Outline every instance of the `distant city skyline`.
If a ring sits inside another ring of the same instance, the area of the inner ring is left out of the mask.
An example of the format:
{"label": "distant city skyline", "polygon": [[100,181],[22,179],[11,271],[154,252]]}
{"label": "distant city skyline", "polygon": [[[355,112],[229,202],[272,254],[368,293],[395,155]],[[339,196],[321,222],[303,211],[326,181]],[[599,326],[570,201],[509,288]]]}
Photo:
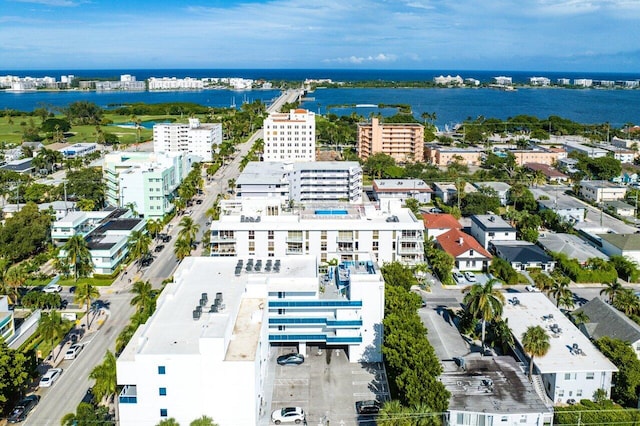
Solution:
{"label": "distant city skyline", "polygon": [[637,24],[640,8],[639,0],[532,0],[528,2],[505,0],[480,3],[469,0],[193,0],[186,4],[178,2],[99,0],[0,0],[0,70],[49,69],[223,68],[408,69],[542,70],[553,71],[640,72],[640,28]]}

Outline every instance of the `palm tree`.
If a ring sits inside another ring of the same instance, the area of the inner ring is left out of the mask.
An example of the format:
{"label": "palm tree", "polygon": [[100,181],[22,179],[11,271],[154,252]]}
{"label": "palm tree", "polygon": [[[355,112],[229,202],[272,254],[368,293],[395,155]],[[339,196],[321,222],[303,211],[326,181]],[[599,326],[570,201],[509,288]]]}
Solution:
{"label": "palm tree", "polygon": [[558,298],[557,301],[557,307],[563,306],[564,307],[570,310],[571,309],[575,306],[574,296],[572,292],[567,288]]}
{"label": "palm tree", "polygon": [[79,277],[86,277],[90,275],[93,270],[93,261],[86,241],[82,235],[74,235],[66,242],[62,248],[63,251],[64,249],[66,262],[73,271],[76,283]]}
{"label": "palm tree", "polygon": [[173,203],[176,209],[178,214],[180,214],[182,210],[184,210],[186,206],[186,202],[184,199],[180,198],[175,198],[173,201]]}
{"label": "palm tree", "polygon": [[19,290],[24,284],[28,278],[28,274],[26,268],[21,265],[14,265],[7,270],[3,275],[3,288],[5,289],[10,303],[17,304],[19,300],[20,294]]}
{"label": "palm tree", "polygon": [[[48,313],[41,316],[38,326],[39,333],[42,337],[44,341],[51,345],[53,345],[59,340],[63,338],[66,333],[67,329],[65,321],[57,310],[53,310]],[[62,347],[56,356],[58,356],[62,349]]]}
{"label": "palm tree", "polygon": [[116,372],[116,358],[111,351],[107,351],[105,355],[102,363],[93,368],[89,376],[90,378],[95,380],[95,383],[93,387],[93,393],[97,401],[102,401],[105,397],[109,400],[116,392],[117,383]]}
{"label": "palm tree", "polygon": [[553,296],[556,301],[556,306],[559,307],[561,299],[565,301],[569,299],[569,298],[573,298],[573,294],[569,288],[567,283],[564,281],[555,281],[551,289],[549,290],[549,294]]}
{"label": "palm tree", "polygon": [[161,421],[156,425],[158,426],[179,426],[179,423],[173,418],[169,418]]}
{"label": "palm tree", "polygon": [[613,304],[615,308],[623,312],[628,316],[635,315],[640,312],[640,298],[635,294],[633,290],[628,288],[624,288],[616,297]]}
{"label": "palm tree", "polygon": [[573,311],[571,314],[571,318],[574,324],[577,326],[588,323],[589,322],[589,318],[587,314],[585,312],[580,310],[581,311]]}
{"label": "palm tree", "polygon": [[496,319],[491,322],[490,335],[489,339],[490,339],[492,345],[501,348],[503,354],[507,353],[509,349],[514,343],[512,331],[508,324],[508,319],[500,320],[502,319]]}
{"label": "palm tree", "polygon": [[384,403],[376,420],[378,425],[383,426],[410,426],[411,424],[408,416],[407,415],[407,408],[402,406],[399,400],[392,400]]}
{"label": "palm tree", "polygon": [[191,254],[192,247],[191,242],[184,238],[178,238],[175,243],[174,248],[174,253],[179,261],[182,261],[183,259]]}
{"label": "palm tree", "polygon": [[549,336],[545,330],[545,329],[540,326],[529,326],[522,336],[522,345],[525,352],[530,356],[529,375],[530,381],[532,377],[534,360],[534,356],[542,357],[546,355],[550,348]]}
{"label": "palm tree", "polygon": [[609,283],[605,283],[605,287],[600,291],[599,295],[606,295],[609,299],[609,303],[613,304],[617,295],[621,293],[624,289],[621,283],[617,279]]}
{"label": "palm tree", "polygon": [[93,211],[95,208],[95,201],[87,198],[83,198],[85,199],[79,199],[76,203],[77,208],[82,211]]}
{"label": "palm tree", "polygon": [[505,300],[504,295],[493,286],[501,281],[494,279],[490,279],[485,285],[478,283],[464,289],[463,292],[467,293],[464,297],[463,302],[466,306],[467,311],[471,313],[476,318],[482,320],[482,348],[484,352],[486,322],[498,318],[502,315],[503,307]]}
{"label": "palm tree", "polygon": [[135,259],[140,269],[140,265],[139,261],[144,257],[150,253],[150,247],[152,242],[151,238],[147,232],[143,230],[138,230],[131,233],[128,239],[129,255],[129,259],[133,260]]}
{"label": "palm tree", "polygon": [[131,300],[130,304],[136,307],[138,311],[143,313],[149,317],[155,308],[155,299],[156,295],[150,282],[151,281],[137,281],[133,284],[131,292],[135,295]]}
{"label": "palm tree", "polygon": [[157,239],[158,235],[162,230],[164,226],[163,222],[159,219],[154,220],[152,219],[148,221],[147,221],[146,225],[147,231]]}
{"label": "palm tree", "polygon": [[181,228],[178,233],[178,238],[185,238],[190,244],[196,240],[196,237],[200,227],[190,216],[186,216],[181,219],[179,225]]}
{"label": "palm tree", "polygon": [[74,302],[81,304],[85,304],[86,306],[87,330],[90,324],[89,319],[89,313],[91,306],[92,301],[100,296],[99,290],[93,285],[88,282],[82,282],[77,285],[74,298]]}

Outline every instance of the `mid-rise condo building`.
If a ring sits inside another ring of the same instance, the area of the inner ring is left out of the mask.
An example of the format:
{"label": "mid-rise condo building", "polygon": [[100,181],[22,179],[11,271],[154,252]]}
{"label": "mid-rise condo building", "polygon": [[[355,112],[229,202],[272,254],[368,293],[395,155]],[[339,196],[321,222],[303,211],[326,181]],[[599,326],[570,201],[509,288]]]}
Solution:
{"label": "mid-rise condo building", "polygon": [[163,123],[155,124],[153,128],[153,142],[154,152],[177,152],[194,155],[199,157],[204,161],[211,161],[215,148],[222,143],[222,127],[221,123],[201,123],[199,119],[195,118],[190,118],[188,124],[178,123]]}
{"label": "mid-rise condo building", "polygon": [[276,112],[271,114],[265,119],[263,124],[264,134],[264,152],[263,157],[264,161],[308,162],[315,161],[316,142],[315,139],[315,113],[302,109],[295,109],[285,113]]}
{"label": "mid-rise condo building", "polygon": [[383,153],[393,157],[398,163],[415,162],[420,162],[424,160],[424,126],[418,123],[406,123],[402,124],[394,123],[380,123],[378,118],[373,117],[370,123],[358,123],[357,149],[359,157],[364,160],[373,155],[379,153]]}

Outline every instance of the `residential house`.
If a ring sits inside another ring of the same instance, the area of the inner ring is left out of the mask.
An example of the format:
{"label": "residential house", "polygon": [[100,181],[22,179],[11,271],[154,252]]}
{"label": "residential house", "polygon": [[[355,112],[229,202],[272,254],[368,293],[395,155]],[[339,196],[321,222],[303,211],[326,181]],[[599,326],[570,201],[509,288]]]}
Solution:
{"label": "residential house", "polygon": [[33,158],[25,158],[19,159],[9,161],[5,164],[0,166],[0,170],[11,171],[16,172],[22,174],[30,174],[34,173],[34,167],[32,164]]}
{"label": "residential house", "polygon": [[533,361],[534,382],[540,383],[554,404],[565,404],[583,399],[593,399],[599,389],[603,389],[607,397],[611,396],[612,376],[619,369],[596,348],[592,342],[563,314],[545,294],[537,292],[507,295],[507,301],[504,305],[502,318],[508,321],[517,347],[516,354],[525,365],[532,361],[525,353],[522,342],[524,334],[530,326],[540,326],[550,335],[548,352],[543,356],[534,356]]}
{"label": "residential house", "polygon": [[395,161],[399,163],[414,162],[421,162],[424,158],[424,126],[418,123],[381,123],[377,117],[372,117],[371,123],[359,123],[357,126],[357,148],[358,156],[363,160],[377,153],[383,153],[393,157]]}
{"label": "residential house", "polygon": [[566,175],[553,167],[545,164],[537,163],[525,163],[524,167],[534,172],[539,172],[543,174],[548,182],[552,182],[557,183],[566,182],[569,180],[569,176]]}
{"label": "residential house", "polygon": [[[434,195],[442,200],[446,204],[455,204],[457,200],[458,193],[458,189],[456,183],[440,182],[433,182]],[[477,190],[474,186],[467,182],[464,182],[463,193],[467,194],[477,192]]]}
{"label": "residential house", "polygon": [[[75,202],[71,201],[53,201],[55,202],[37,204],[39,211],[51,211],[56,219],[54,220],[59,220],[66,216],[69,213],[77,210]],[[1,210],[5,219],[12,217],[26,205],[24,204],[6,204]]]}
{"label": "residential house", "polygon": [[434,213],[430,214],[422,214],[425,230],[425,238],[428,240],[433,239],[453,229],[462,229],[462,226],[458,220],[451,214],[443,214]]}
{"label": "residential house", "polygon": [[390,199],[399,200],[404,204],[408,198],[412,198],[416,200],[420,203],[430,203],[433,190],[423,180],[417,179],[374,179],[373,184],[373,192],[375,199],[382,203],[383,202]]}
{"label": "residential house", "polygon": [[608,261],[609,257],[578,236],[573,234],[546,232],[538,237],[538,243],[543,249],[550,253],[560,253],[566,255],[568,258],[577,260],[583,267],[589,259],[598,258]]}
{"label": "residential house", "polygon": [[521,149],[515,149],[509,150],[514,156],[516,163],[520,166],[530,163],[544,164],[550,166],[555,164],[560,159],[566,158],[567,154],[564,149],[554,148],[548,148],[536,146],[532,149],[523,150]]}
{"label": "residential house", "polygon": [[425,157],[426,162],[440,167],[444,167],[456,163],[464,165],[471,165],[473,166],[480,165],[482,161],[482,150],[475,148],[464,148],[448,147],[430,144],[426,146]]}
{"label": "residential house", "polygon": [[569,153],[574,152],[585,155],[590,158],[597,158],[604,157],[608,155],[608,151],[604,149],[592,146],[589,146],[578,142],[572,141],[566,141],[564,145],[564,149]]}
{"label": "residential house", "polygon": [[543,200],[538,200],[539,210],[551,210],[559,216],[565,221],[571,223],[584,222],[587,210],[586,206],[579,201],[569,196],[562,195],[553,199]]}
{"label": "residential house", "polygon": [[618,234],[608,233],[598,235],[599,238],[602,245],[601,250],[609,256],[619,255],[624,256],[640,265],[640,234],[636,233],[632,234]]}
{"label": "residential house", "polygon": [[487,188],[491,189],[496,192],[497,195],[500,200],[500,205],[506,206],[508,201],[508,194],[511,187],[509,184],[502,182],[486,181],[488,182],[476,182],[472,184],[479,190],[483,188]]}
{"label": "residential house", "polygon": [[599,203],[609,201],[622,200],[626,194],[627,190],[626,187],[605,181],[582,181],[580,184],[580,195],[590,202]]}
{"label": "residential house", "polygon": [[608,337],[621,340],[630,344],[639,359],[640,357],[640,326],[614,307],[600,298],[596,297],[579,308],[575,310],[575,313],[584,313],[588,319],[578,327],[589,338],[593,340],[597,340],[603,337]]}
{"label": "residential house", "polygon": [[81,158],[86,156],[97,151],[98,149],[98,144],[94,143],[77,143],[61,149],[59,150],[66,159]]}
{"label": "residential house", "polygon": [[493,253],[500,258],[509,262],[516,271],[524,271],[528,269],[539,269],[550,272],[555,268],[555,261],[538,246],[532,243],[525,241],[503,241],[495,240],[490,242],[489,249]]}
{"label": "residential house", "polygon": [[494,240],[499,240],[503,241],[507,240],[516,241],[516,229],[499,216],[492,214],[488,214],[486,215],[475,215],[471,216],[471,235],[487,250],[490,242]]}
{"label": "residential house", "polygon": [[490,253],[486,250],[471,236],[463,232],[459,229],[451,229],[451,230],[436,237],[437,244],[446,252],[452,256],[455,260],[455,267],[461,271],[485,271],[490,263],[492,257]]}
{"label": "residential house", "polygon": [[468,356],[452,360],[442,361],[444,371],[439,379],[451,395],[444,424],[448,426],[480,426],[507,425],[539,426],[553,423],[553,410],[545,395],[540,395],[535,386],[527,377],[515,359],[509,356],[476,357]]}
{"label": "residential house", "polygon": [[636,207],[619,200],[609,201],[604,203],[607,210],[618,216],[625,217],[633,217],[636,211]]}

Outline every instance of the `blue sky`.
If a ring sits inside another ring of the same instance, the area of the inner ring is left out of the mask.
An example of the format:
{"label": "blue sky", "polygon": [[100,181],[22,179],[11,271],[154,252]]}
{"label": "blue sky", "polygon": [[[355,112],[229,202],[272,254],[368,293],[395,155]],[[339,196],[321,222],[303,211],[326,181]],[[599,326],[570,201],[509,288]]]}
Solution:
{"label": "blue sky", "polygon": [[108,0],[0,0],[0,70],[30,69],[173,68],[315,68],[521,70],[618,72],[640,72],[640,0],[235,0]]}

